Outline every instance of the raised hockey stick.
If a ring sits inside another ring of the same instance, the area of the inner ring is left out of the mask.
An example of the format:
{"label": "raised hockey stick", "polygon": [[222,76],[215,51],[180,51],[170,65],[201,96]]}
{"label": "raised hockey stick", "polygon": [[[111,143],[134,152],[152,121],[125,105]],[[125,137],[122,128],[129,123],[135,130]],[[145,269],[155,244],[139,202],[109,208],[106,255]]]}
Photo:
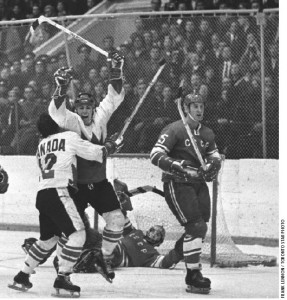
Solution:
{"label": "raised hockey stick", "polygon": [[186,118],[183,112],[182,107],[182,82],[179,88],[179,93],[178,91],[179,96],[177,100],[177,105],[179,113],[185,128],[187,132],[189,138],[193,147],[197,157],[203,169],[206,170],[206,165],[204,161],[198,148],[197,143],[194,137],[188,124],[187,123]]}
{"label": "raised hockey stick", "polygon": [[78,40],[84,44],[85,44],[98,52],[108,57],[108,52],[95,45],[87,40],[83,38],[77,34],[71,31],[63,26],[44,16],[40,16],[37,20],[33,22],[30,32],[33,33],[35,30],[41,23],[46,22],[57,28],[62,31]]}
{"label": "raised hockey stick", "polygon": [[142,104],[149,92],[152,87],[155,83],[162,71],[165,66],[165,59],[163,59],[159,62],[160,66],[158,70],[149,84],[143,95],[140,99],[133,111],[131,115],[126,121],[123,128],[120,133],[119,136],[120,139],[123,136],[127,129],[137,112],[139,108]]}

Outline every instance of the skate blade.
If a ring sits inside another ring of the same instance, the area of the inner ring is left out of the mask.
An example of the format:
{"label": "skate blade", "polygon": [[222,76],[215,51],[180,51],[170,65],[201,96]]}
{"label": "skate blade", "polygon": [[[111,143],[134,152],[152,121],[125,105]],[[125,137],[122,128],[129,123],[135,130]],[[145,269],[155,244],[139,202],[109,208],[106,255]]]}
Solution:
{"label": "skate blade", "polygon": [[[70,291],[62,289],[56,289],[56,293],[52,293],[51,296],[55,297],[64,298],[79,298],[80,296],[80,292]],[[64,291],[64,293],[60,293],[60,291]]]}
{"label": "skate blade", "polygon": [[14,289],[15,290],[24,292],[28,291],[29,288],[22,286],[24,285],[18,286],[16,282],[12,283],[14,284],[8,284],[8,286],[10,289]]}
{"label": "skate blade", "polygon": [[186,292],[190,293],[203,294],[209,294],[211,289],[212,288],[199,288],[192,286],[187,286],[186,291]]}

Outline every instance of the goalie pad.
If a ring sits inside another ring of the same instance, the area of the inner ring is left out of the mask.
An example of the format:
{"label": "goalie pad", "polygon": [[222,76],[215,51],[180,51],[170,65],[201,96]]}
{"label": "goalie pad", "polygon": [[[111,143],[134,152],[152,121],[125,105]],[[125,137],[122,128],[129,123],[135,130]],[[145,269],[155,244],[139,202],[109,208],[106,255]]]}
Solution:
{"label": "goalie pad", "polygon": [[9,185],[8,181],[9,179],[8,173],[0,166],[0,194],[3,194],[7,192]]}
{"label": "goalie pad", "polygon": [[127,184],[117,179],[114,179],[114,188],[118,197],[118,199],[120,203],[121,209],[126,212],[127,211],[132,211],[133,209],[130,198],[128,195],[129,191],[128,190]]}
{"label": "goalie pad", "polygon": [[221,159],[216,157],[211,157],[207,159],[206,170],[205,170],[201,167],[199,168],[198,173],[206,182],[210,182],[214,180],[216,178],[219,171],[221,167]]}

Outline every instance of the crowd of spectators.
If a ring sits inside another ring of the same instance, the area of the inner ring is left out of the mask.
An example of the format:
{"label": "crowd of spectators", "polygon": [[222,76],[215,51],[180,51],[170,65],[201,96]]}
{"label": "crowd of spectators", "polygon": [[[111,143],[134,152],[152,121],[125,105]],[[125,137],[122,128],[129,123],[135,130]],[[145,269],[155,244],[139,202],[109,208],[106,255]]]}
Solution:
{"label": "crowd of spectators", "polygon": [[[184,79],[184,93],[199,93],[207,100],[204,123],[215,131],[220,152],[225,153],[227,158],[262,157],[262,114],[260,68],[260,32],[254,15],[194,16],[182,14],[164,17],[139,17],[135,19],[135,30],[126,41],[119,45],[115,45],[113,36],[105,36],[100,47],[109,52],[117,48],[125,57],[124,71],[126,96],[124,101],[113,115],[108,125],[109,134],[119,130],[130,115],[158,69],[160,60],[165,57],[166,65],[162,73],[130,125],[125,135],[125,144],[121,152],[136,153],[149,153],[163,127],[179,118],[175,101],[180,80]],[[34,155],[38,137],[35,128],[35,121],[40,113],[46,110],[54,89],[53,74],[59,67],[67,66],[66,52],[61,52],[54,56],[42,55],[37,57],[31,52],[26,52],[24,56],[17,60],[0,59],[0,144],[1,154],[23,154]],[[278,111],[279,105],[279,83],[278,14],[273,12],[266,15],[265,40],[265,96],[267,131],[267,157],[278,158],[279,129]],[[72,110],[73,100],[78,92],[83,91],[93,94],[98,105],[106,95],[109,78],[109,67],[104,56],[99,55],[96,60],[91,58],[91,49],[84,44],[77,47],[78,63],[74,66],[75,74],[68,91]],[[196,2],[199,7],[193,9],[210,9],[215,3],[219,9],[229,8],[229,2],[237,4],[236,8],[247,1],[199,1],[187,1],[192,4]],[[161,0],[151,0],[152,10],[157,11],[168,9],[161,6]],[[168,1],[177,3],[176,9],[183,10],[190,8],[182,5],[186,1]],[[253,9],[258,1],[249,1]]]}

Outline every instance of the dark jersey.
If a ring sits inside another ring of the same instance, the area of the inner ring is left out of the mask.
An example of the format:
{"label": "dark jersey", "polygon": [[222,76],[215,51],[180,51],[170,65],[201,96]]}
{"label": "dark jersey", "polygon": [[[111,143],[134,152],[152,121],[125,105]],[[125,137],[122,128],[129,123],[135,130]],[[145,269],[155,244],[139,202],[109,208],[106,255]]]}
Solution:
{"label": "dark jersey", "polygon": [[128,258],[128,267],[153,267],[156,262],[161,255],[159,253],[153,246],[146,241],[144,237],[144,233],[140,230],[134,229],[120,241],[120,244]]}
{"label": "dark jersey", "polygon": [[[186,160],[190,162],[192,167],[196,168],[200,168],[200,163],[198,159],[195,151],[188,136],[187,132],[181,119],[168,125],[163,129],[157,142],[156,143],[152,152],[160,152],[165,153],[171,158],[177,160]],[[196,129],[191,129],[197,144],[199,150],[203,158],[205,158],[213,153],[218,151],[215,142],[215,136],[212,130],[205,126],[200,123]],[[172,175],[164,173],[163,178],[168,178],[172,176]]]}

